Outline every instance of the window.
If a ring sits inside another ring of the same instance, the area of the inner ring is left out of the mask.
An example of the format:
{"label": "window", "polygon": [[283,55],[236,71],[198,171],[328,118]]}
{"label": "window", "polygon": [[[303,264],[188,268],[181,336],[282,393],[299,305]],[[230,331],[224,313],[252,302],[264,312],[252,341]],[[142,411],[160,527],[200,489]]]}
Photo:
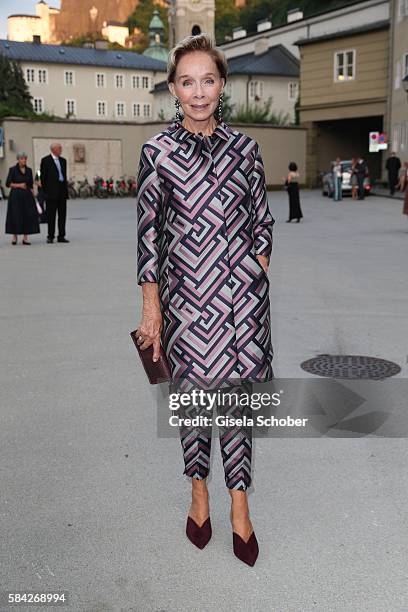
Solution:
{"label": "window", "polygon": [[102,117],[106,116],[107,114],[107,102],[105,101],[97,101],[97,116]]}
{"label": "window", "polygon": [[132,88],[135,89],[139,89],[140,87],[140,76],[138,75],[132,75]]}
{"label": "window", "polygon": [[334,56],[334,80],[337,82],[341,82],[355,79],[355,60],[356,54],[355,50],[343,50],[345,51],[336,52]]}
{"label": "window", "polygon": [[106,78],[104,73],[96,73],[96,87],[106,87]]}
{"label": "window", "polygon": [[288,87],[288,99],[291,101],[296,101],[298,98],[299,90],[299,86],[298,82],[289,82]]}
{"label": "window", "polygon": [[254,100],[258,101],[259,100],[263,97],[263,81],[250,81],[249,84],[249,97]]}
{"label": "window", "polygon": [[121,118],[126,116],[126,106],[124,102],[116,102],[116,116]]}
{"label": "window", "polygon": [[34,97],[33,100],[33,108],[35,113],[43,113],[44,111],[44,99],[41,97]]}
{"label": "window", "polygon": [[116,74],[115,77],[115,87],[118,88],[124,88],[124,75],[122,74]]}
{"label": "window", "polygon": [[401,137],[401,124],[394,124],[393,129],[392,145],[392,149],[396,152],[398,152],[400,147]]}
{"label": "window", "polygon": [[147,103],[143,104],[143,116],[146,117],[150,117],[151,115],[151,105],[150,103]]}
{"label": "window", "polygon": [[67,99],[66,102],[66,113],[69,117],[70,116],[76,115],[76,100],[71,99]]}
{"label": "window", "polygon": [[400,138],[400,147],[402,153],[406,150],[407,136],[407,124],[408,122],[404,121],[401,123]]}
{"label": "window", "polygon": [[400,20],[405,17],[408,16],[408,0],[399,0],[399,9],[398,16]]}
{"label": "window", "polygon": [[136,117],[140,117],[141,115],[141,104],[139,103],[133,103],[133,116]]}
{"label": "window", "polygon": [[27,83],[34,83],[35,81],[35,70],[32,68],[27,68],[26,71],[26,79]]}
{"label": "window", "polygon": [[47,84],[48,80],[48,71],[45,69],[39,69],[38,72],[38,83],[41,84]]}
{"label": "window", "polygon": [[395,66],[395,74],[394,85],[394,89],[399,89],[401,85],[401,63],[402,62],[398,61]]}
{"label": "window", "polygon": [[142,79],[142,88],[147,89],[149,89],[149,80],[150,80],[148,76],[143,76]]}
{"label": "window", "polygon": [[65,72],[64,70],[64,84],[67,86],[72,86],[75,84],[74,73],[74,72],[70,70],[66,70]]}

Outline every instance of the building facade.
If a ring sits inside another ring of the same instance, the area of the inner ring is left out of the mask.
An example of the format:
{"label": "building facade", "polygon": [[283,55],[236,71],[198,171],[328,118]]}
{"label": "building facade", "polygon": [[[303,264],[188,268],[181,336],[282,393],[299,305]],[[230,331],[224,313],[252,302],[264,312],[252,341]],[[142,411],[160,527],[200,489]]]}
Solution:
{"label": "building facade", "polygon": [[151,92],[156,82],[162,80],[166,74],[166,64],[150,57],[131,52],[123,52],[94,48],[81,48],[33,43],[26,43],[0,40],[0,53],[18,62],[22,69],[32,97],[33,108],[38,113],[49,113],[61,118],[144,122],[153,118],[154,97]]}
{"label": "building facade", "polygon": [[169,49],[182,39],[190,35],[196,35],[202,33],[208,33],[214,36],[215,4],[215,0],[169,0],[168,16],[169,32]]}
{"label": "building facade", "polygon": [[287,12],[287,23],[277,26],[273,25],[273,18],[259,21],[257,25],[257,32],[249,34],[242,27],[234,30],[231,39],[219,44],[228,59],[253,52],[258,39],[267,38],[269,47],[281,44],[287,48],[298,60],[300,56],[299,47],[295,44],[298,39],[313,38],[354,28],[362,24],[366,25],[389,19],[389,0],[358,0],[353,3],[343,7],[326,11],[324,9],[315,15],[304,17],[302,11],[296,9]]}
{"label": "building facade", "polygon": [[391,0],[391,62],[391,66],[389,84],[389,119],[388,130],[390,138],[390,148],[398,154],[402,161],[408,161],[408,100],[407,93],[404,89],[404,78],[408,79],[408,0]]}
{"label": "building facade", "polygon": [[369,154],[369,134],[376,131],[383,132],[385,127],[388,101],[389,25],[388,19],[379,22],[360,26],[330,35],[324,35],[297,41],[301,57],[300,96],[300,124],[308,128],[309,132],[308,146],[308,167],[307,172],[311,186],[317,186],[320,173],[330,170],[331,162],[338,156],[344,159],[362,156],[368,160],[372,179],[381,178],[383,151]]}

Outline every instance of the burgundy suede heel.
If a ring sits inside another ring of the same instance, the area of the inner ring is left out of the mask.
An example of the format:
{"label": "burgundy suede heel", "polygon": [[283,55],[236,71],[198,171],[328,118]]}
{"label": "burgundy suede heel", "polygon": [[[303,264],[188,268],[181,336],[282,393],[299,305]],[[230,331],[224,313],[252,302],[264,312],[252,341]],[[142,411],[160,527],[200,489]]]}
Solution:
{"label": "burgundy suede heel", "polygon": [[203,549],[206,545],[210,539],[212,535],[212,530],[210,518],[209,516],[204,523],[200,527],[189,515],[187,519],[186,530],[186,534],[190,541],[198,547],[198,548]]}
{"label": "burgundy suede heel", "polygon": [[233,532],[233,548],[235,556],[245,563],[251,566],[255,564],[259,551],[258,543],[254,531],[252,533],[247,542],[246,542],[235,532]]}

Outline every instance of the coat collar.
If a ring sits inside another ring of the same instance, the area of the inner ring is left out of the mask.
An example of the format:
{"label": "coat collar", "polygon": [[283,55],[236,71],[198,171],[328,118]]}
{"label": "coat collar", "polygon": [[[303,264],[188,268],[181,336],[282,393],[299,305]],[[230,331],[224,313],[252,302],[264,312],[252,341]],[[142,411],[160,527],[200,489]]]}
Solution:
{"label": "coat collar", "polygon": [[[200,137],[199,134],[195,134],[186,129],[179,121],[173,121],[166,131],[173,134],[174,138],[175,138],[180,142],[184,142],[189,138],[194,137],[192,138]],[[217,125],[210,138],[218,137],[228,141],[229,137],[230,137],[231,129],[224,121],[220,121]]]}

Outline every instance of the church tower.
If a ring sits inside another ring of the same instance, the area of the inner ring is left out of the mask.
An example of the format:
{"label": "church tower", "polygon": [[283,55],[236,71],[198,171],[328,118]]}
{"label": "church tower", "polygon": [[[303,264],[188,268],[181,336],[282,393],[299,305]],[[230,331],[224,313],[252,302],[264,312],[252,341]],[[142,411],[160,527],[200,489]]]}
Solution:
{"label": "church tower", "polygon": [[196,35],[202,33],[207,33],[214,37],[215,0],[170,0],[168,17],[169,21],[169,49],[173,47],[183,38],[190,35]]}

